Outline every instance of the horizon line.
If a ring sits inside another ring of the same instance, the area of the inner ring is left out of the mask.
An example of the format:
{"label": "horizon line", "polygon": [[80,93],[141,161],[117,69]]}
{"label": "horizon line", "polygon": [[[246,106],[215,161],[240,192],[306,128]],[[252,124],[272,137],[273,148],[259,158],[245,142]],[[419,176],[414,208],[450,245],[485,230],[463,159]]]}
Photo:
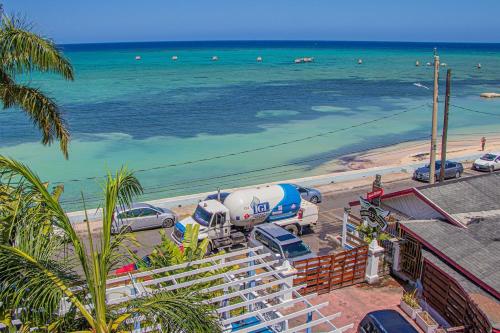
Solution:
{"label": "horizon line", "polygon": [[91,42],[80,42],[60,43],[56,43],[56,45],[84,45],[107,44],[118,44],[163,43],[192,43],[229,42],[340,42],[363,43],[403,43],[426,44],[433,44],[431,43],[444,44],[500,44],[500,42],[485,42],[463,41],[406,41],[402,40],[398,41],[388,40],[343,40],[313,39],[236,39],[215,39],[213,40],[159,40],[137,41],[113,41]]}

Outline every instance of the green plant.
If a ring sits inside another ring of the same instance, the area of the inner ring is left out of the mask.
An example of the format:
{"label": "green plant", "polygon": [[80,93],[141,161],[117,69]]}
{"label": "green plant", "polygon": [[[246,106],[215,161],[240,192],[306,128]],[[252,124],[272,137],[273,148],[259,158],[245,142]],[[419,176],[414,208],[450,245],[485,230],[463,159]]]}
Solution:
{"label": "green plant", "polygon": [[30,31],[30,26],[18,18],[5,16],[1,18],[0,33],[0,98],[4,109],[16,107],[25,112],[42,133],[42,143],[49,146],[56,138],[60,143],[60,148],[66,158],[68,157],[68,147],[70,135],[65,122],[55,101],[36,88],[15,82],[16,76],[30,73],[34,71],[55,73],[60,75],[65,79],[70,80],[74,79],[73,69],[69,61],[65,58],[52,41]]}
{"label": "green plant", "polygon": [[[112,237],[111,228],[115,206],[129,206],[135,196],[142,192],[141,185],[131,172],[121,168],[114,176],[109,173],[103,186],[102,221],[102,231],[94,239],[87,221],[87,235],[90,243],[86,244],[77,234],[57,199],[28,167],[16,161],[0,156],[0,185],[12,187],[18,195],[18,201],[24,209],[15,211],[13,236],[7,244],[0,244],[0,313],[4,321],[9,321],[15,312],[26,328],[35,327],[52,332],[81,332],[104,333],[130,331],[132,326],[126,321],[136,316],[144,316],[144,325],[160,325],[165,332],[219,332],[220,328],[213,307],[203,302],[205,296],[193,290],[183,290],[176,292],[160,292],[113,306],[106,302],[108,273],[121,262],[126,251],[125,241],[130,239],[130,235],[121,233]],[[46,220],[62,231],[72,246],[72,257],[61,258],[63,241],[53,233],[40,234]],[[62,299],[68,308],[59,315]],[[75,268],[80,271],[82,276],[75,273]]]}
{"label": "green plant", "polygon": [[361,237],[365,242],[369,244],[370,243],[375,239],[379,240],[380,241],[387,240],[391,238],[391,236],[385,233],[380,231],[378,227],[372,227],[368,225],[361,224],[356,227],[356,229],[359,233]]}
{"label": "green plant", "polygon": [[412,291],[404,292],[404,293],[402,297],[402,301],[404,302],[411,307],[411,308],[416,309],[420,307],[418,301],[418,299],[416,295],[416,289],[415,289]]}

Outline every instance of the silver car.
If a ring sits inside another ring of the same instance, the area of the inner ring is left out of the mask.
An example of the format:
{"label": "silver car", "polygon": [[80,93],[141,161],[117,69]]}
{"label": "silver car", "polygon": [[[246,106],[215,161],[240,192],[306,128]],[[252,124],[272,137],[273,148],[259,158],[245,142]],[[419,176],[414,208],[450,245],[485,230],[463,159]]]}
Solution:
{"label": "silver car", "polygon": [[126,209],[118,208],[115,210],[112,231],[113,233],[124,232],[130,232],[138,230],[157,228],[163,227],[164,228],[171,228],[178,220],[177,215],[173,212],[171,210],[157,207],[144,203],[136,203]]}
{"label": "silver car", "polygon": [[303,187],[296,184],[289,184],[296,188],[300,194],[301,198],[315,204],[320,203],[322,200],[321,192],[319,190],[312,188]]}
{"label": "silver car", "polygon": [[278,225],[271,223],[264,223],[254,227],[250,235],[248,243],[249,247],[263,246],[263,250],[258,251],[261,253],[271,253],[269,260],[278,260],[280,265],[286,260],[291,264],[297,261],[316,257],[316,254],[299,238]]}

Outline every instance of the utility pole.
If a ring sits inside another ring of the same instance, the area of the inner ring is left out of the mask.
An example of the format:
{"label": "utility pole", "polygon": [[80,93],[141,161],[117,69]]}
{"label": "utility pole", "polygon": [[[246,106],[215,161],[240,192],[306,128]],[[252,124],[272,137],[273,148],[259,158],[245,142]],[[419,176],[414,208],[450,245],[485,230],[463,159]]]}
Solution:
{"label": "utility pole", "polygon": [[446,162],[447,142],[448,125],[449,109],[450,96],[451,82],[451,69],[448,69],[447,72],[446,86],[445,105],[444,111],[443,130],[442,134],[441,155],[441,164],[439,180],[440,182],[444,181],[445,175],[445,170],[444,166]]}
{"label": "utility pole", "polygon": [[438,90],[439,68],[439,56],[434,54],[434,84],[433,105],[432,122],[431,143],[430,158],[430,162],[429,183],[434,185],[436,176],[435,170],[435,166],[437,147],[437,139],[438,105]]}

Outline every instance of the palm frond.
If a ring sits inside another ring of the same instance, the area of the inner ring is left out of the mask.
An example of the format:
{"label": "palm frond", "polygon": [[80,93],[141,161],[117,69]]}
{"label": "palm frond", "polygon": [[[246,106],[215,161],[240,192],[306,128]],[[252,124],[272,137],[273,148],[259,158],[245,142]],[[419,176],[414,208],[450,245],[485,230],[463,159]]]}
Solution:
{"label": "palm frond", "polygon": [[70,139],[70,135],[65,121],[56,103],[50,98],[45,95],[38,89],[22,85],[14,84],[6,84],[0,83],[0,97],[3,102],[4,108],[8,108],[17,106],[25,112],[42,133],[42,142],[44,145],[51,144],[55,139],[59,140],[61,150],[67,159],[68,155],[68,146]]}
{"label": "palm frond", "polygon": [[19,162],[4,156],[0,155],[0,174],[13,179],[21,185],[23,193],[29,202],[31,196],[43,204],[44,210],[43,209],[44,218],[49,220],[64,232],[64,236],[70,241],[79,260],[86,277],[89,277],[88,266],[85,249],[83,243],[76,233],[67,216],[56,198],[54,198],[37,175],[27,166]]}
{"label": "palm frond", "polygon": [[50,240],[41,244],[37,242],[36,237],[30,237],[31,244],[24,242],[20,245],[28,249],[11,246],[0,245],[0,269],[2,273],[0,277],[0,299],[8,301],[9,308],[14,309],[22,308],[29,310],[28,316],[30,320],[38,319],[42,323],[53,316],[60,305],[63,297],[76,306],[84,317],[92,318],[79,297],[69,289],[70,285],[78,282],[77,276],[66,266],[53,259],[56,244]]}
{"label": "palm frond", "polygon": [[0,30],[0,53],[2,61],[2,67],[10,72],[17,73],[22,73],[37,70],[44,72],[53,72],[61,75],[66,79],[70,80],[74,79],[73,69],[69,61],[63,55],[52,41],[42,37],[31,31],[29,26],[19,18],[13,17],[4,17],[2,20],[2,26]]}
{"label": "palm frond", "polygon": [[179,291],[177,292],[166,292],[155,294],[143,299],[136,299],[131,302],[126,315],[119,318],[112,324],[117,328],[125,324],[126,320],[132,319],[136,316],[143,316],[146,320],[142,326],[148,325],[161,327],[163,331],[175,333],[180,332],[192,333],[207,332],[222,332],[214,308],[214,307],[204,302],[205,296],[196,292],[190,291]]}

